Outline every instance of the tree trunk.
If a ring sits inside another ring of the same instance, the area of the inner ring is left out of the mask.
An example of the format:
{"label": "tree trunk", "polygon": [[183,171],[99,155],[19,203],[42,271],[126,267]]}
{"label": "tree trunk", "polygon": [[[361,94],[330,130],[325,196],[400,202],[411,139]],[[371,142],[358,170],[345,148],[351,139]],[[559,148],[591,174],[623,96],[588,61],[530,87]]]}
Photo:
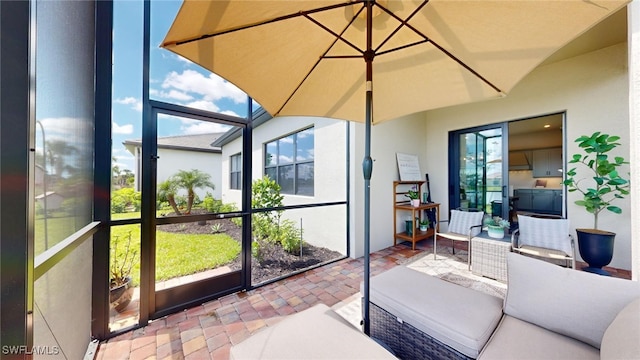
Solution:
{"label": "tree trunk", "polygon": [[186,214],[190,214],[191,212],[192,206],[194,201],[195,195],[193,191],[189,191],[188,196],[187,209]]}
{"label": "tree trunk", "polygon": [[177,216],[178,215],[182,215],[178,208],[173,195],[167,195],[167,199],[170,205],[173,209]]}

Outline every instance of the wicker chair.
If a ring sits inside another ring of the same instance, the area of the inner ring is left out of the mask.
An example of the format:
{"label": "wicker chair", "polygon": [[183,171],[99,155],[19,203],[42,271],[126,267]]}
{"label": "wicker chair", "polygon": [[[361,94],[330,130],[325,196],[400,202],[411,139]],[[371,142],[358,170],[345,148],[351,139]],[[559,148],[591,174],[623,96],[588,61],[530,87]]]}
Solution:
{"label": "wicker chair", "polygon": [[[482,231],[482,223],[484,215],[484,211],[474,211],[452,210],[448,222],[448,227],[447,232],[442,233],[438,232],[435,237],[441,237],[452,240],[452,250],[455,255],[455,241],[462,241],[468,243],[468,267],[470,271],[471,265],[470,261],[471,257],[471,239]],[[436,241],[434,241],[434,260],[437,254]]]}
{"label": "wicker chair", "polygon": [[572,269],[575,269],[575,249],[574,240],[570,233],[569,219],[530,216],[518,215],[518,229],[512,233],[512,251],[544,259],[551,259],[564,262],[565,268],[570,261]]}

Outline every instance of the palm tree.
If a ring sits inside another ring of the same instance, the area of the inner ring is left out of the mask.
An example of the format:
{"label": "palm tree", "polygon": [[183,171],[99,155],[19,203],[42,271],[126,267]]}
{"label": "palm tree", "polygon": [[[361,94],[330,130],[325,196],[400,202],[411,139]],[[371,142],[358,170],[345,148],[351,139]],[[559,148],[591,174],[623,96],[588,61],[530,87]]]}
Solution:
{"label": "palm tree", "polygon": [[158,200],[163,201],[167,201],[173,209],[176,215],[182,215],[176,203],[175,199],[175,195],[177,191],[178,185],[177,180],[170,178],[159,184],[158,189]]}
{"label": "palm tree", "polygon": [[179,186],[186,189],[188,194],[188,198],[186,214],[190,214],[192,206],[194,201],[195,195],[194,189],[197,188],[210,187],[212,190],[215,189],[215,185],[210,181],[211,177],[210,175],[196,169],[192,169],[191,171],[180,170],[175,176],[175,179]]}
{"label": "palm tree", "polygon": [[65,170],[69,170],[70,168],[66,163],[71,157],[79,152],[78,148],[75,147],[67,142],[63,140],[52,140],[47,142],[47,147],[49,154],[49,160],[53,167],[54,168],[57,179],[62,179],[62,174]]}

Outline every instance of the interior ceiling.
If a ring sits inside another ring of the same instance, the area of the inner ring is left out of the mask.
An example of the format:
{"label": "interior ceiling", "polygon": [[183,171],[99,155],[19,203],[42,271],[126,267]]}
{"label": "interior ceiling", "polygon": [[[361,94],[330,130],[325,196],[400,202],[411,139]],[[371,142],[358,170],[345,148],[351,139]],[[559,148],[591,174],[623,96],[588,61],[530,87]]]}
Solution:
{"label": "interior ceiling", "polygon": [[[535,118],[518,121],[513,121],[509,123],[509,135],[529,134],[531,135],[550,130],[562,129],[562,114],[555,114],[553,115],[543,116]],[[550,125],[546,129],[544,125]],[[544,133],[540,134],[544,136]]]}

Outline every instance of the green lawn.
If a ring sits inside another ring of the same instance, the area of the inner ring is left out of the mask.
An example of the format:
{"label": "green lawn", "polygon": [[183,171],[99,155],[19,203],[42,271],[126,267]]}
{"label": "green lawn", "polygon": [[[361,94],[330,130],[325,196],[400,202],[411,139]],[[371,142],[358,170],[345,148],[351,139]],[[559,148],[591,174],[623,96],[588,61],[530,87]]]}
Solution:
{"label": "green lawn", "polygon": [[44,217],[41,215],[36,216],[34,227],[34,236],[35,254],[39,255],[47,249],[60,242],[71,235],[76,232],[75,225],[75,218],[62,213],[58,213],[53,217],[49,217],[46,221],[46,228]]}
{"label": "green lawn", "polygon": [[[224,233],[214,234],[182,234],[156,231],[156,280],[161,281],[202,271],[215,268],[233,261],[240,253],[241,248],[238,242]],[[112,242],[117,235],[121,238],[118,253],[124,251],[124,240],[131,231],[131,247],[137,250],[137,261],[133,268],[132,275],[135,284],[139,283],[140,269],[139,260],[140,238],[140,225],[135,225],[113,226],[111,232]],[[114,220],[122,215],[126,218],[136,217],[130,214],[113,214]]]}
{"label": "green lawn", "polygon": [[[214,234],[182,234],[156,231],[156,280],[160,281],[215,268],[233,261],[240,253],[241,248],[238,242],[224,233]],[[132,275],[135,284],[139,284],[140,272],[139,256],[140,250],[140,225],[124,225],[111,227],[111,241],[118,235],[121,239],[118,251],[121,254],[124,250],[125,237],[131,232],[131,248],[136,250],[136,261],[132,271]],[[59,215],[56,217],[47,219],[47,240],[49,248],[61,241],[75,232],[75,218]],[[45,220],[41,217],[37,217],[35,223],[35,255],[42,253],[45,249]],[[132,213],[112,214],[112,220],[122,219],[140,218],[140,212]]]}

